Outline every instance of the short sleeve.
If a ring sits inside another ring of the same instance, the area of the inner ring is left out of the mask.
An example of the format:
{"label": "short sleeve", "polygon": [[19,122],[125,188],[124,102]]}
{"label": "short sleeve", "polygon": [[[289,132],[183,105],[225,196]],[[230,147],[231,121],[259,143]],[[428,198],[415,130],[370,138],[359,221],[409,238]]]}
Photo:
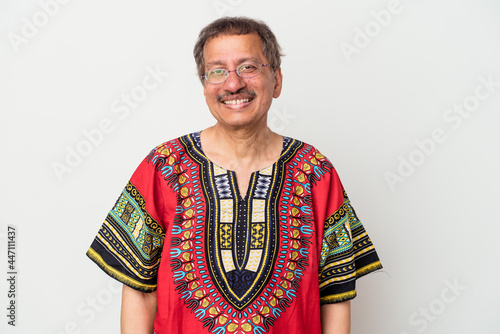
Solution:
{"label": "short sleeve", "polygon": [[121,193],[113,208],[108,213],[105,220],[87,252],[87,256],[97,264],[104,272],[126,285],[137,290],[150,293],[156,289],[157,277],[165,235],[164,226],[160,220],[163,215],[162,198],[162,193],[156,180],[154,168],[145,159],[139,166]]}
{"label": "short sleeve", "polygon": [[[342,188],[334,190],[343,194],[337,197],[343,198],[342,204],[338,207],[333,209],[324,224],[322,244],[319,268],[320,304],[336,303],[352,299],[356,296],[356,289],[355,284],[357,279],[375,270],[382,268],[381,263],[374,247],[365,229],[356,214],[345,191]],[[340,180],[337,184],[341,187]]]}

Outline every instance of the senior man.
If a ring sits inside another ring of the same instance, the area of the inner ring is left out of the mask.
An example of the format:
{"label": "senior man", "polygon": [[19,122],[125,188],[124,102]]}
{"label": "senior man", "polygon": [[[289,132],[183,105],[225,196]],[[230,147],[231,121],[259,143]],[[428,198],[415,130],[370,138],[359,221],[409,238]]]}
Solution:
{"label": "senior man", "polygon": [[311,145],[272,132],[267,125],[268,112],[273,99],[280,96],[283,78],[280,66],[281,48],[271,30],[262,22],[246,18],[221,18],[202,30],[193,51],[208,107],[216,121],[215,125],[164,143],[153,149],[136,170],[103,224],[87,254],[107,273],[123,283],[121,323],[122,333],[198,334],[209,333],[350,333],[350,300],[356,296],[355,279],[382,267],[377,254],[363,226],[357,217],[335,170],[329,160]]}

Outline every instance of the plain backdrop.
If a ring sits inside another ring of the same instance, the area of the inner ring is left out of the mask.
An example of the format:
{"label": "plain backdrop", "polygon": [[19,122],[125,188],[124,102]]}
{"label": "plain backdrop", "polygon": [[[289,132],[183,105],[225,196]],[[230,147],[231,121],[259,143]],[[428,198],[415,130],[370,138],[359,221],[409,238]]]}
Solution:
{"label": "plain backdrop", "polygon": [[222,15],[243,15],[264,20],[274,31],[286,55],[281,66],[284,77],[282,96],[275,100],[269,114],[269,125],[277,132],[313,144],[332,161],[383,262],[384,270],[367,276],[357,282],[358,297],[353,301],[353,333],[401,334],[432,333],[499,333],[500,290],[497,285],[499,220],[495,208],[499,200],[500,48],[500,2],[493,0],[443,0],[273,1],[251,0],[137,1],[1,0],[0,5],[0,204],[0,266],[7,276],[7,225],[16,227],[17,250],[16,327],[7,326],[8,280],[0,278],[1,333],[69,334],[76,333],[103,334],[119,332],[120,287],[84,255],[106,215],[139,162],[159,143],[212,125],[214,121],[205,104],[191,51],[201,28]]}

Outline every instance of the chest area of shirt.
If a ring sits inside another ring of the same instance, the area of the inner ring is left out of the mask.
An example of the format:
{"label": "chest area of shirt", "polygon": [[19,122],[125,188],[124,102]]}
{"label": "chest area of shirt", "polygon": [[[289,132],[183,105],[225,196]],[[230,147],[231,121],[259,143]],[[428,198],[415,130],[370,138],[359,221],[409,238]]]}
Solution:
{"label": "chest area of shirt", "polygon": [[222,169],[193,153],[178,169],[184,174],[179,180],[177,209],[170,236],[168,252],[164,252],[163,256],[169,256],[173,283],[179,296],[212,333],[219,328],[236,331],[249,329],[267,332],[272,324],[291,304],[297,295],[300,283],[311,260],[310,246],[315,239],[314,234],[310,183],[302,177],[305,163],[301,156],[293,155],[270,167],[252,174],[245,197],[240,196],[235,172]]}

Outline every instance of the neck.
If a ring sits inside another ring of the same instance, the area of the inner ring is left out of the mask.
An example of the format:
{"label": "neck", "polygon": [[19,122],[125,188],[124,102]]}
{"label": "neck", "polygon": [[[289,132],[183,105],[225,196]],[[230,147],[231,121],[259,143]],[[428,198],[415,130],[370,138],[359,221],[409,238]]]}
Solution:
{"label": "neck", "polygon": [[246,128],[234,130],[229,130],[217,125],[213,126],[214,132],[214,136],[213,138],[218,145],[228,154],[236,158],[255,157],[259,155],[265,150],[262,149],[271,144],[276,134],[270,130],[267,126],[259,129],[250,129]]}
{"label": "neck", "polygon": [[204,152],[215,164],[228,169],[235,169],[244,165],[250,168],[257,169],[267,167],[267,164],[274,162],[281,151],[282,143],[282,137],[270,130],[268,126],[256,128],[227,129],[218,123],[215,125],[202,131],[202,144]]}

